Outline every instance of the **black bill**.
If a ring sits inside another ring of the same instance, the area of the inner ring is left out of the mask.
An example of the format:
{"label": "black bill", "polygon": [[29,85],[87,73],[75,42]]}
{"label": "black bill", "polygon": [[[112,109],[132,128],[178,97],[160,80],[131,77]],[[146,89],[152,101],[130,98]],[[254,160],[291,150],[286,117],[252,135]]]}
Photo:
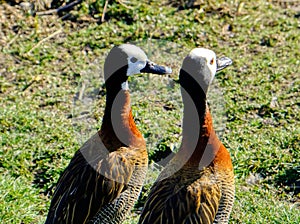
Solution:
{"label": "black bill", "polygon": [[217,72],[220,71],[229,66],[232,64],[232,60],[230,58],[226,57],[220,57],[222,58],[218,58],[217,61]]}
{"label": "black bill", "polygon": [[139,72],[143,73],[147,73],[160,74],[168,74],[172,73],[172,69],[168,67],[164,66],[161,66],[154,63],[150,61],[147,61],[146,66]]}

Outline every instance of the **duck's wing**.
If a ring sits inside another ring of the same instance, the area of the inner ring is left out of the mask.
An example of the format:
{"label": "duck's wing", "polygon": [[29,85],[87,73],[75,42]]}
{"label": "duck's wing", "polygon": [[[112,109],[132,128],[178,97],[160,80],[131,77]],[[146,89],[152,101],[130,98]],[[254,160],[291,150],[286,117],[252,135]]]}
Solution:
{"label": "duck's wing", "polygon": [[75,154],[67,168],[63,172],[59,180],[51,202],[46,224],[55,223],[84,223],[91,219],[104,205],[114,200],[127,188],[127,184],[133,172],[133,166],[124,153],[124,146],[121,151],[107,152],[98,135],[93,137]]}
{"label": "duck's wing", "polygon": [[148,198],[140,218],[139,223],[142,224],[180,224],[197,223],[206,224],[213,223],[216,215],[221,197],[221,193],[219,185],[214,181],[212,181],[208,178],[202,177],[188,184],[181,184],[180,182],[182,178],[168,179],[163,180],[154,184]]}

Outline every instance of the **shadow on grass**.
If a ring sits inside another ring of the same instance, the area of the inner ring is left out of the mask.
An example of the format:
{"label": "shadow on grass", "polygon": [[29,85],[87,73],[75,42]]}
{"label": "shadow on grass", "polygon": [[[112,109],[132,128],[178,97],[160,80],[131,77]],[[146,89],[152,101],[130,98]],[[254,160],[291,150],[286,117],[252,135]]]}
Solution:
{"label": "shadow on grass", "polygon": [[33,165],[30,169],[34,176],[34,178],[32,182],[34,187],[40,189],[42,194],[46,195],[47,196],[52,195],[53,189],[56,184],[55,177],[60,174],[60,170],[56,170],[48,166],[48,164],[51,164],[59,160],[61,156],[58,154],[52,154],[48,152],[46,152],[38,158],[33,161]]}
{"label": "shadow on grass", "polygon": [[278,175],[274,180],[276,185],[280,187],[282,187],[285,192],[290,193],[295,197],[299,198],[300,200],[300,166],[296,166],[289,169],[284,170],[282,174]]}

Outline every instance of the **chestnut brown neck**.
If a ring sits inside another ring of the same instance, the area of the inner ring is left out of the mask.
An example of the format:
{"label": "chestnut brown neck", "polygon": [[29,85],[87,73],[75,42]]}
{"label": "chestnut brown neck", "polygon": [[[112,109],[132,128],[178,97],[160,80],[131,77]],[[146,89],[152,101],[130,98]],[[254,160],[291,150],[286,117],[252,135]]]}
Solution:
{"label": "chestnut brown neck", "polygon": [[189,85],[185,85],[184,83],[181,83],[182,89],[182,95],[184,106],[184,110],[182,138],[182,143],[179,154],[183,158],[187,160],[187,164],[196,166],[201,167],[209,165],[213,161],[221,143],[219,141],[214,131],[213,126],[212,118],[210,114],[209,109],[207,105],[206,95],[207,87],[205,88],[198,86],[190,85],[191,81],[192,80],[188,80]]}
{"label": "chestnut brown neck", "polygon": [[132,115],[130,103],[130,94],[128,90],[123,90],[115,91],[112,89],[108,89],[106,99],[106,106],[101,127],[100,134],[104,143],[109,150],[109,151],[113,151],[121,146],[138,147],[141,145],[145,145],[144,139],[139,131],[136,126]]}

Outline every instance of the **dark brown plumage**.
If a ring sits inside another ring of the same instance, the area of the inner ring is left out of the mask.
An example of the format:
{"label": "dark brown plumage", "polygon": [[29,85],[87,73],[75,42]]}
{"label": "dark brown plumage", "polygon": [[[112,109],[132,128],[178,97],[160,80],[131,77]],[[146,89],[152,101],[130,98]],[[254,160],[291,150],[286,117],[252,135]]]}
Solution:
{"label": "dark brown plumage", "polygon": [[141,134],[136,126],[132,115],[130,103],[130,97],[127,80],[128,76],[143,72],[160,74],[171,73],[170,69],[166,67],[156,65],[148,60],[144,52],[139,48],[133,45],[124,44],[112,49],[106,59],[104,67],[105,82],[107,91],[105,112],[103,117],[101,129],[82,146],[75,154],[70,163],[61,176],[58,182],[52,199],[47,218],[46,224],[71,223],[121,223],[130,211],[139,194],[147,171],[148,157],[145,142]]}
{"label": "dark brown plumage", "polygon": [[235,188],[233,168],[229,153],[219,140],[213,128],[211,116],[206,101],[206,95],[208,88],[212,81],[217,70],[223,69],[231,64],[231,60],[225,57],[217,61],[215,53],[209,50],[201,48],[196,48],[184,59],[179,77],[179,82],[181,86],[184,109],[182,140],[181,146],[178,152],[167,165],[151,188],[150,193],[147,199],[138,224],[182,224],[199,223],[203,224],[218,223],[228,223],[230,213],[233,205]]}

